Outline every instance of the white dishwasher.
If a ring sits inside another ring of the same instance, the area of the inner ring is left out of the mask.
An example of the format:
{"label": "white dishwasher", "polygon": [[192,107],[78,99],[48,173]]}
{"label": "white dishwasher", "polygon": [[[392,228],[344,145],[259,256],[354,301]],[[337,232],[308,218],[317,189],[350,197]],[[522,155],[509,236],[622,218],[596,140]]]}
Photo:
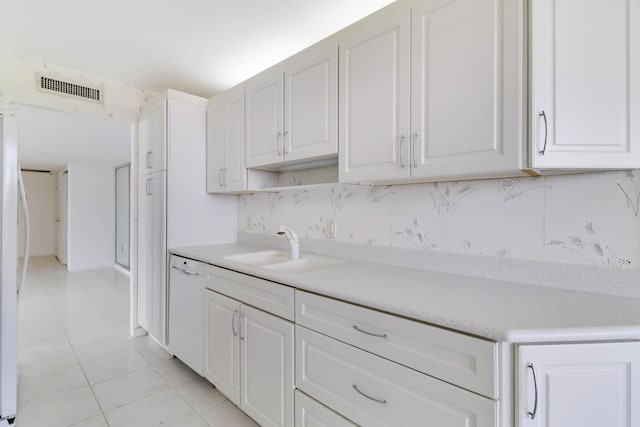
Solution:
{"label": "white dishwasher", "polygon": [[172,255],[170,263],[169,286],[169,319],[168,342],[169,348],[173,354],[196,372],[202,377],[204,370],[205,336],[205,286],[204,263]]}

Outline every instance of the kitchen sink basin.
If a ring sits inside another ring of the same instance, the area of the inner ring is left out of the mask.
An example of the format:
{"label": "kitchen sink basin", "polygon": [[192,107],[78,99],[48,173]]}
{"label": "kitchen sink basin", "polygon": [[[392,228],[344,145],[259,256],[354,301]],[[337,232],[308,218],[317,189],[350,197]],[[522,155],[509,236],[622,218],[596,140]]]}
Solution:
{"label": "kitchen sink basin", "polygon": [[264,266],[264,265],[280,263],[291,260],[289,253],[275,250],[264,250],[266,251],[261,251],[225,256],[224,258],[228,260],[254,266]]}
{"label": "kitchen sink basin", "polygon": [[348,261],[342,259],[302,254],[300,259],[291,259],[289,252],[273,250],[264,250],[264,251],[236,254],[223,257],[228,260],[244,264],[276,271],[288,273],[302,273],[312,271],[346,263]]}
{"label": "kitchen sink basin", "polygon": [[346,263],[347,261],[340,259],[316,256],[306,256],[300,259],[290,260],[284,262],[271,264],[262,266],[263,268],[275,271],[290,273],[302,273],[321,269]]}

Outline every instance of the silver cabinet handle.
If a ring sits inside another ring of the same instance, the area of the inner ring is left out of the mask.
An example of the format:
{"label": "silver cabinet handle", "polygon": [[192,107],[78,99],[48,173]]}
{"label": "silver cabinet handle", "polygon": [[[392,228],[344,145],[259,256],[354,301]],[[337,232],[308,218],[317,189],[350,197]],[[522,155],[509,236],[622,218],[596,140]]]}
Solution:
{"label": "silver cabinet handle", "polygon": [[357,330],[357,331],[370,336],[381,338],[386,338],[388,337],[387,334],[378,334],[366,331],[358,327],[358,325],[352,325],[353,329]]}
{"label": "silver cabinet handle", "polygon": [[416,168],[418,167],[418,161],[416,155],[416,143],[418,138],[418,134],[417,133],[413,133],[412,138],[412,147],[413,167]]}
{"label": "silver cabinet handle", "polygon": [[275,143],[276,151],[278,155],[282,155],[282,153],[280,149],[280,146],[278,142],[283,133],[279,132],[276,134]]}
{"label": "silver cabinet handle", "polygon": [[242,328],[243,318],[247,317],[241,314],[239,317],[238,329],[239,333],[240,339],[242,342],[245,338],[245,337],[242,333]]}
{"label": "silver cabinet handle", "polygon": [[535,398],[534,401],[534,406],[533,411],[531,411],[527,412],[527,414],[531,419],[532,421],[535,417],[537,412],[538,400],[538,391],[537,382],[534,364],[530,363],[527,366],[528,369],[530,369],[533,375],[534,387]]}
{"label": "silver cabinet handle", "polygon": [[152,195],[151,188],[151,178],[147,178],[145,186],[146,194],[148,196]]}
{"label": "silver cabinet handle", "polygon": [[237,336],[238,334],[238,332],[236,330],[236,315],[238,314],[238,310],[234,310],[233,314],[232,315],[232,330],[233,336]]}
{"label": "silver cabinet handle", "polygon": [[400,154],[399,158],[400,160],[400,166],[401,168],[405,168],[404,157],[403,149],[404,147],[405,136],[401,134],[399,146]]}
{"label": "silver cabinet handle", "polygon": [[539,113],[538,112],[538,116],[543,118],[544,122],[545,129],[544,140],[543,148],[539,152],[540,155],[544,155],[546,150],[548,134],[548,125],[546,115],[544,111],[544,110]]}
{"label": "silver cabinet handle", "polygon": [[372,397],[364,393],[358,388],[357,384],[353,384],[352,386],[355,391],[364,397],[375,402],[382,404],[387,404],[387,403],[386,399],[380,399]]}
{"label": "silver cabinet handle", "polygon": [[148,151],[146,154],[145,162],[146,162],[147,169],[151,169],[152,167],[150,160],[150,156],[152,152],[153,151]]}
{"label": "silver cabinet handle", "polygon": [[285,143],[285,139],[287,139],[289,133],[288,131],[284,131],[283,136],[283,150],[285,154],[289,153],[291,151],[287,148],[287,144]]}
{"label": "silver cabinet handle", "polygon": [[225,186],[223,184],[222,177],[222,173],[223,169],[221,168],[220,167],[218,176],[219,182],[219,186],[221,187]]}

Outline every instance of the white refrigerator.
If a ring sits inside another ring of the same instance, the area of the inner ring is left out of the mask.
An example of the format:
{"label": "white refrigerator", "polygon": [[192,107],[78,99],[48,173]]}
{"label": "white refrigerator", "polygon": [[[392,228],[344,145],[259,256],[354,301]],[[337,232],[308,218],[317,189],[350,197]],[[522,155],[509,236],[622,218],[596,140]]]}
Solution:
{"label": "white refrigerator", "polygon": [[17,253],[17,214],[18,192],[18,165],[17,124],[16,117],[0,115],[0,201],[1,205],[0,218],[0,264],[1,268],[0,277],[0,427],[12,425],[15,419],[17,407]]}

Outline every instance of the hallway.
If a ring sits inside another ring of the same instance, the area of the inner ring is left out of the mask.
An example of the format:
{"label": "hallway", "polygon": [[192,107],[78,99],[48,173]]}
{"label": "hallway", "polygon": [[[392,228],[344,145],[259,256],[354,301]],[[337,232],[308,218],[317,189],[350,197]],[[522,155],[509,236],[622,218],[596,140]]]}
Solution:
{"label": "hallway", "polygon": [[90,427],[201,426],[228,427],[256,425],[207,382],[166,352],[147,336],[129,338],[129,278],[115,269],[70,273],[53,257],[36,257],[30,260],[26,283],[19,296],[18,319],[18,412],[16,426],[21,427]]}

